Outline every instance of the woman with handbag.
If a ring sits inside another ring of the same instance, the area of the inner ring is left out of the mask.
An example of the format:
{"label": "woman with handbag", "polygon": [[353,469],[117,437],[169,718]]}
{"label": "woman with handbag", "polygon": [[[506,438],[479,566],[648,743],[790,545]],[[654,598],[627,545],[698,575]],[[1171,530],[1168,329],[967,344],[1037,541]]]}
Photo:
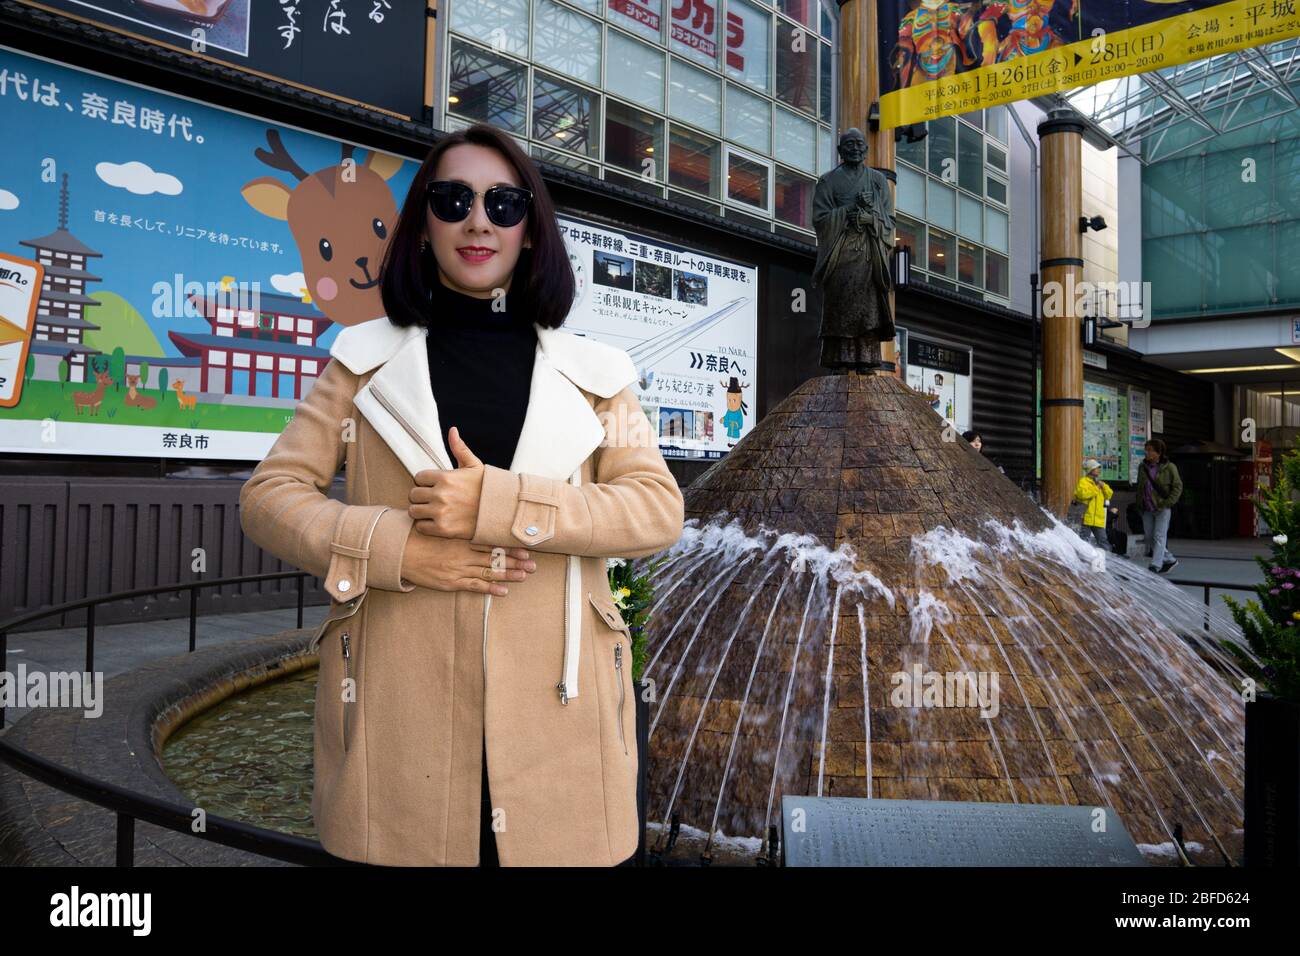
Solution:
{"label": "woman with handbag", "polygon": [[[575,281],[549,195],[538,171],[509,135],[482,123],[440,139],[418,170],[392,230],[379,277],[387,316],[341,330],[331,349],[331,360],[241,494],[241,523],[251,539],[286,561],[320,576],[334,601],[314,641],[321,659],[315,711],[313,812],[323,847],[346,859],[396,865],[598,865],[624,864],[637,848],[637,754],[629,633],[608,586],[606,559],[649,556],[675,543],[684,523],[683,499],[633,389],[637,369],[619,348],[560,330],[574,299]],[[326,496],[339,466],[346,465],[346,501]]]}

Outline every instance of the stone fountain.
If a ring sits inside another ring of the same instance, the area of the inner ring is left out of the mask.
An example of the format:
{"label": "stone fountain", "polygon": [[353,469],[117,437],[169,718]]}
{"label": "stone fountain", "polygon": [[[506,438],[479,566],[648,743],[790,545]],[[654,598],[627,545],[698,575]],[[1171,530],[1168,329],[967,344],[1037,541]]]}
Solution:
{"label": "stone fountain", "polygon": [[648,815],[660,848],[672,822],[702,831],[708,845],[720,836],[765,840],[779,822],[784,794],[1109,806],[1150,858],[1221,865],[1242,858],[1243,718],[1238,668],[1218,643],[1233,630],[1144,568],[1096,549],[1044,511],[957,435],[913,392],[893,375],[849,373],[809,379],[686,490],[687,529],[655,573],[656,603],[648,628],[647,677],[655,686],[650,711]]}

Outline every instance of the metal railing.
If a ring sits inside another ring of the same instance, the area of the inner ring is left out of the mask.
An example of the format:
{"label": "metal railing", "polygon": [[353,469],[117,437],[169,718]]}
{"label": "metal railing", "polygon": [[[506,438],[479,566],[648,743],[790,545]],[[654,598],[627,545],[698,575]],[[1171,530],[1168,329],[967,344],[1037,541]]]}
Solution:
{"label": "metal railing", "polygon": [[1206,610],[1202,629],[1209,633],[1212,615],[1211,598],[1212,589],[1248,592],[1253,592],[1254,585],[1231,584],[1222,582],[1213,582],[1197,580],[1185,580],[1169,579],[1169,583],[1176,586],[1199,587],[1203,592],[1203,604]]}
{"label": "metal railing", "polygon": [[[360,865],[329,854],[319,842],[274,831],[211,814],[203,814],[203,829],[196,831],[195,808],[141,794],[60,765],[0,738],[0,762],[53,788],[116,813],[116,866],[133,867],[135,820],[141,820],[178,833],[274,859],[302,865]],[[295,578],[297,593],[297,628],[302,629],[304,609],[304,581],[315,576],[303,571],[286,571],[165,585],[109,594],[61,604],[0,622],[0,672],[7,672],[7,632],[50,616],[86,609],[86,671],[94,671],[95,607],[100,604],[163,593],[189,592],[189,652],[196,650],[197,628],[197,594],[199,589]],[[0,706],[0,729],[4,729],[4,708]]]}

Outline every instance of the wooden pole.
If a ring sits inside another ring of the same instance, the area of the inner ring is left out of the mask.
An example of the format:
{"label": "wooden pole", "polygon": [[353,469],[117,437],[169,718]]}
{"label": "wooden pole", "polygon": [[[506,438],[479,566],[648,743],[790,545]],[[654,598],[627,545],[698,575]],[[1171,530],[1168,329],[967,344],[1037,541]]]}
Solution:
{"label": "wooden pole", "polygon": [[[895,141],[893,129],[873,131],[868,117],[872,106],[880,100],[877,36],[877,5],[875,0],[840,0],[840,50],[838,127],[834,138],[836,143],[841,132],[853,127],[862,130],[866,138],[868,152],[865,163],[884,173],[890,183],[891,197],[896,201]],[[881,343],[881,359],[887,362],[897,362],[895,345],[893,340]],[[889,292],[891,314],[895,309],[895,297],[892,287]]]}
{"label": "wooden pole", "polygon": [[1083,121],[1070,111],[1054,111],[1038,125],[1042,162],[1041,185],[1042,259],[1040,265],[1043,292],[1042,505],[1052,512],[1064,517],[1081,471],[1083,440],[1083,373],[1080,320],[1074,299],[1082,273],[1082,145]]}

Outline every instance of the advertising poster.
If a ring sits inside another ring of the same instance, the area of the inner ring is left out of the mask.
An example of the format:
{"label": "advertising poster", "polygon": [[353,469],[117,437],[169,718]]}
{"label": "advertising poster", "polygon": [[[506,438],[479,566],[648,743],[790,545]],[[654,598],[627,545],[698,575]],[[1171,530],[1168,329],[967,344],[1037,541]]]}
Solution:
{"label": "advertising poster", "polygon": [[890,128],[1074,88],[1300,36],[1300,3],[1266,0],[1021,0],[954,2],[948,0],[879,0],[878,42],[881,77],[881,128]]}
{"label": "advertising poster", "polygon": [[1129,397],[1129,453],[1130,465],[1129,472],[1130,480],[1136,481],[1139,466],[1145,455],[1145,443],[1150,439],[1149,412],[1149,392],[1131,387],[1128,391]]}
{"label": "advertising poster", "polygon": [[35,317],[44,271],[41,265],[0,253],[0,407],[11,407],[19,401],[24,378],[30,374],[28,367],[35,360],[30,354],[30,346],[35,324]]}
{"label": "advertising poster", "polygon": [[55,10],[143,40],[269,76],[327,95],[417,121],[423,116],[426,4],[421,0],[153,0],[41,0],[28,5]]}
{"label": "advertising poster", "polygon": [[561,215],[559,219],[577,279],[578,295],[564,328],[625,349],[636,364],[641,404],[658,435],[664,458],[719,459],[753,427],[757,389],[757,268],[649,238]]}
{"label": "advertising poster", "polygon": [[1118,441],[1117,424],[1119,415],[1118,402],[1118,390],[1112,386],[1085,381],[1084,385],[1083,446],[1083,459],[1094,458],[1102,464],[1102,479],[1115,480],[1119,477],[1119,462],[1121,455],[1127,455],[1127,447]]}
{"label": "advertising poster", "polygon": [[904,336],[904,343],[898,354],[906,356],[904,379],[907,385],[922,396],[959,434],[971,429],[972,398],[971,349],[949,346],[909,333]]}
{"label": "advertising poster", "polygon": [[[0,163],[0,266],[42,268],[43,278],[17,403],[0,409],[0,451],[249,460],[262,459],[325,364],[337,329],[384,315],[375,276],[385,239],[417,164],[0,48],[0,128],[10,132]],[[5,335],[23,324],[0,296]]]}

